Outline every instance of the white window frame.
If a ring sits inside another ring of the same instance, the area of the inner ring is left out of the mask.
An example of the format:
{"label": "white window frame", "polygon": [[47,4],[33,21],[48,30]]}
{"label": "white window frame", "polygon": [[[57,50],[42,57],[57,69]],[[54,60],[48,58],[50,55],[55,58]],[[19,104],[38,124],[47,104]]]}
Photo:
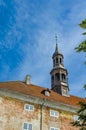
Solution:
{"label": "white window frame", "polygon": [[[24,106],[24,110],[29,111],[34,111],[34,105],[30,104],[25,104]],[[28,106],[28,109],[25,107]],[[32,106],[33,109],[31,109]]]}
{"label": "white window frame", "polygon": [[29,126],[30,125],[32,125],[32,129],[30,130],[33,130],[33,126],[32,123],[27,122],[24,122],[23,125],[22,130],[29,130],[28,129],[28,126],[27,128],[27,129],[24,129],[24,125],[25,123]]}
{"label": "white window frame", "polygon": [[74,121],[79,121],[79,116],[78,115],[74,115]]}
{"label": "white window frame", "polygon": [[53,130],[51,129],[56,130],[60,130],[60,128],[50,127],[50,130]]}
{"label": "white window frame", "polygon": [[0,97],[0,104],[2,101],[2,97]]}
{"label": "white window frame", "polygon": [[[59,118],[57,117],[59,117],[59,112],[55,110],[50,110],[50,116],[55,117]],[[52,113],[53,111],[53,115]],[[57,114],[56,115],[56,113],[57,113]]]}

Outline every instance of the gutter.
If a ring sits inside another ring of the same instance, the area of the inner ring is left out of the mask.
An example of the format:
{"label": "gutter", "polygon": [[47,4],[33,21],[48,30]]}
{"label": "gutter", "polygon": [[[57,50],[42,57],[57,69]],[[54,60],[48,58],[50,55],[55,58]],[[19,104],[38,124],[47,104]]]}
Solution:
{"label": "gutter", "polygon": [[46,100],[47,99],[43,99],[43,101],[41,105],[40,114],[40,130],[44,130],[42,129],[43,127],[43,107]]}

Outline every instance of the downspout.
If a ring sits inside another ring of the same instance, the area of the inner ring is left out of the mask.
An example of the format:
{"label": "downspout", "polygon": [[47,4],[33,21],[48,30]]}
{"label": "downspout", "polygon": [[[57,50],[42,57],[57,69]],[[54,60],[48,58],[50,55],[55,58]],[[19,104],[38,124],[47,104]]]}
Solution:
{"label": "downspout", "polygon": [[42,130],[43,126],[43,107],[46,100],[47,99],[43,99],[43,101],[41,105],[40,112],[40,130]]}

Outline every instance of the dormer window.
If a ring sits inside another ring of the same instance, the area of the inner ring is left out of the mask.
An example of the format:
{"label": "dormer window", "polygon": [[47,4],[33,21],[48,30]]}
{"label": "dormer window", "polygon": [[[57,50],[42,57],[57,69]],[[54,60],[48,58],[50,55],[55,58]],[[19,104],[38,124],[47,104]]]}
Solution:
{"label": "dormer window", "polygon": [[46,89],[45,94],[46,96],[50,96],[49,90],[48,92]]}
{"label": "dormer window", "polygon": [[45,90],[45,94],[46,96],[50,96],[50,90],[48,88]]}
{"label": "dormer window", "polygon": [[46,89],[41,92],[41,93],[46,96],[50,96],[51,90],[50,92],[49,88]]}

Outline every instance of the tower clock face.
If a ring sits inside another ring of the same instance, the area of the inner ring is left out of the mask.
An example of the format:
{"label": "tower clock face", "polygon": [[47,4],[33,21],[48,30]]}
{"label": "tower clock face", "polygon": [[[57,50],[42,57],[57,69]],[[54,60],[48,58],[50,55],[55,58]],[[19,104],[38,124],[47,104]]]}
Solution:
{"label": "tower clock face", "polygon": [[63,94],[67,94],[67,89],[63,87],[62,89],[63,93]]}

